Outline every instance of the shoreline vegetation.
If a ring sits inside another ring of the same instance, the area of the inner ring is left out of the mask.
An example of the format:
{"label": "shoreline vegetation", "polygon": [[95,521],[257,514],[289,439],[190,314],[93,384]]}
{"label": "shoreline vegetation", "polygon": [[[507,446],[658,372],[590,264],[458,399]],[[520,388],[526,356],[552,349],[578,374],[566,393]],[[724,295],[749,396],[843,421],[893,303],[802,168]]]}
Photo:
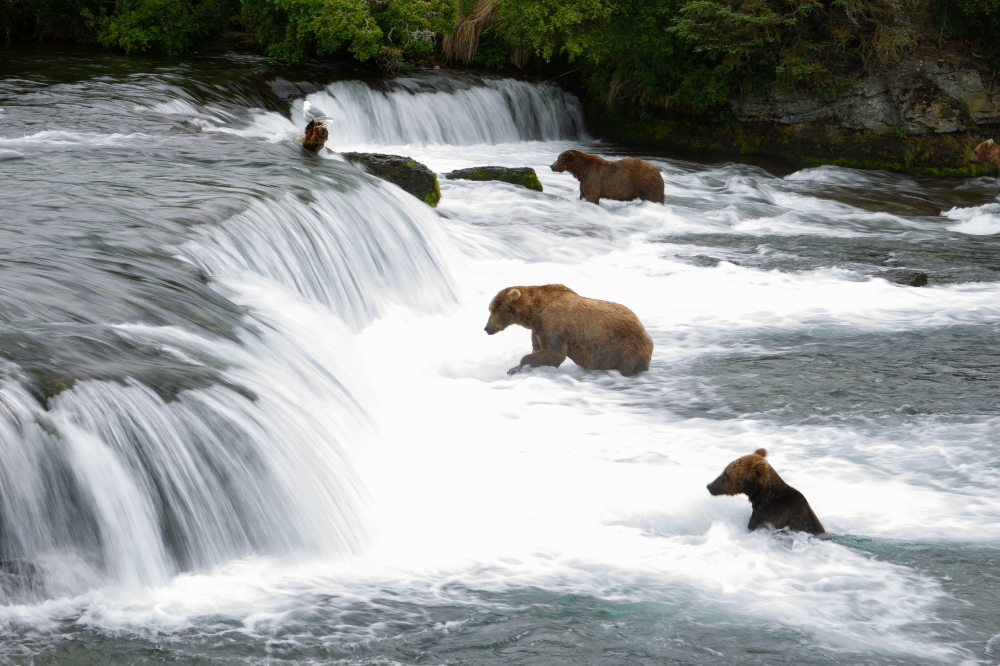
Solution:
{"label": "shoreline vegetation", "polygon": [[87,44],[127,53],[244,53],[266,55],[296,64],[312,59],[352,60],[390,76],[431,65],[465,67],[546,77],[576,92],[584,101],[593,133],[629,143],[781,158],[798,166],[826,164],[969,176],[989,173],[967,161],[974,146],[1000,129],[1000,0],[0,0],[0,35],[8,42],[42,41]]}

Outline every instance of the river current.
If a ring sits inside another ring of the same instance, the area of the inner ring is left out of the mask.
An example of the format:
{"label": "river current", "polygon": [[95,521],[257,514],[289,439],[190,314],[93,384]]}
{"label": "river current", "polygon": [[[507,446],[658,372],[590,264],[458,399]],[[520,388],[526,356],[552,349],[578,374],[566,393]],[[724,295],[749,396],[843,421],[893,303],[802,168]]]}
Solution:
{"label": "river current", "polygon": [[[0,64],[0,664],[995,664],[1000,662],[1000,211],[995,179],[938,179],[825,166],[794,171],[778,164],[656,153],[590,138],[580,101],[551,82],[427,70],[386,82],[326,68],[292,68],[249,56],[158,60],[59,48],[4,48]],[[564,366],[505,374],[530,347],[530,333],[517,327],[486,336],[487,303],[503,286],[564,283],[582,295],[624,303],[640,317],[656,344],[650,371],[634,378]],[[746,497],[711,497],[705,487],[730,460],[761,447],[781,477],[804,493],[831,537],[748,531]],[[346,164],[336,150],[407,154],[439,173],[480,165],[532,166],[545,187],[542,194],[506,184],[442,180],[437,209]],[[667,203],[581,202],[576,181],[547,167],[565,149],[650,159],[664,175]],[[315,156],[299,146],[304,99],[331,115],[329,151]],[[931,283],[920,289],[892,284],[875,273],[895,266],[927,271]]]}

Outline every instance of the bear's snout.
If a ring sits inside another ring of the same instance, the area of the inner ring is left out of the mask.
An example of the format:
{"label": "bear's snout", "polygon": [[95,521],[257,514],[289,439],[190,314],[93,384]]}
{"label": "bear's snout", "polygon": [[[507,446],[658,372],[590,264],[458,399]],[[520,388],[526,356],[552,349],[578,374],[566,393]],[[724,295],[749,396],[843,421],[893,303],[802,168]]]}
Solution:
{"label": "bear's snout", "polygon": [[500,328],[490,320],[487,324],[484,329],[488,335],[492,335],[498,332]]}
{"label": "bear's snout", "polygon": [[555,172],[561,172],[565,171],[565,168],[559,163],[559,159],[557,161],[550,165],[550,169]]}
{"label": "bear's snout", "polygon": [[724,494],[723,489],[723,480],[721,476],[711,482],[706,487],[712,496],[716,496]]}

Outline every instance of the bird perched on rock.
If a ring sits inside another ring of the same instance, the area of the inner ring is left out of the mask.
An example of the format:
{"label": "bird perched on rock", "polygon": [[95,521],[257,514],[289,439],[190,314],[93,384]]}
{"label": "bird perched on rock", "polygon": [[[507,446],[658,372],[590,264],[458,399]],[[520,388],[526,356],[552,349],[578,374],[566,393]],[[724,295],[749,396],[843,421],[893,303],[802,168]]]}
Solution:
{"label": "bird perched on rock", "polygon": [[315,107],[306,99],[303,105],[303,114],[308,123],[305,129],[302,142],[303,147],[316,153],[323,148],[329,136],[328,130],[325,123],[329,118],[326,114],[319,109]]}

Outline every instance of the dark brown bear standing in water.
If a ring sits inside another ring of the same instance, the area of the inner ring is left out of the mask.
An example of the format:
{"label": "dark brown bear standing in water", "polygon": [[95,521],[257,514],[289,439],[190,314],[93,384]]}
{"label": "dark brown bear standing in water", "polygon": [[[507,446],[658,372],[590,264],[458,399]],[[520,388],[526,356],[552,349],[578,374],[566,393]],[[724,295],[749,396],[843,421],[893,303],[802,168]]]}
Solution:
{"label": "dark brown bear standing in water", "polygon": [[490,336],[513,324],[531,329],[533,352],[523,357],[519,365],[509,370],[508,374],[514,374],[524,367],[559,366],[567,356],[582,368],[593,370],[618,369],[622,375],[629,376],[649,369],[653,342],[636,315],[621,304],[582,297],[563,285],[554,284],[539,286],[521,286],[502,289],[489,304],[490,316],[485,329]]}
{"label": "dark brown bear standing in water", "polygon": [[815,534],[823,534],[825,530],[801,493],[785,483],[765,459],[767,450],[759,449],[753,454],[744,456],[730,463],[719,477],[706,487],[713,496],[747,494],[754,508],[747,528],[754,530],[770,524],[775,529],[787,529]]}
{"label": "dark brown bear standing in water", "polygon": [[663,204],[665,200],[663,179],[658,169],[649,162],[635,158],[627,158],[612,162],[598,156],[575,150],[569,150],[560,154],[557,160],[549,167],[556,172],[569,171],[580,183],[580,198],[597,205],[601,198],[623,201],[630,201],[637,198],[648,201]]}
{"label": "dark brown bear standing in water", "polygon": [[316,152],[323,148],[328,138],[328,129],[324,124],[315,120],[310,120],[305,129],[302,143],[304,148]]}
{"label": "dark brown bear standing in water", "polygon": [[992,138],[977,145],[969,161],[975,164],[989,163],[994,166],[1000,177],[1000,144],[995,143]]}

